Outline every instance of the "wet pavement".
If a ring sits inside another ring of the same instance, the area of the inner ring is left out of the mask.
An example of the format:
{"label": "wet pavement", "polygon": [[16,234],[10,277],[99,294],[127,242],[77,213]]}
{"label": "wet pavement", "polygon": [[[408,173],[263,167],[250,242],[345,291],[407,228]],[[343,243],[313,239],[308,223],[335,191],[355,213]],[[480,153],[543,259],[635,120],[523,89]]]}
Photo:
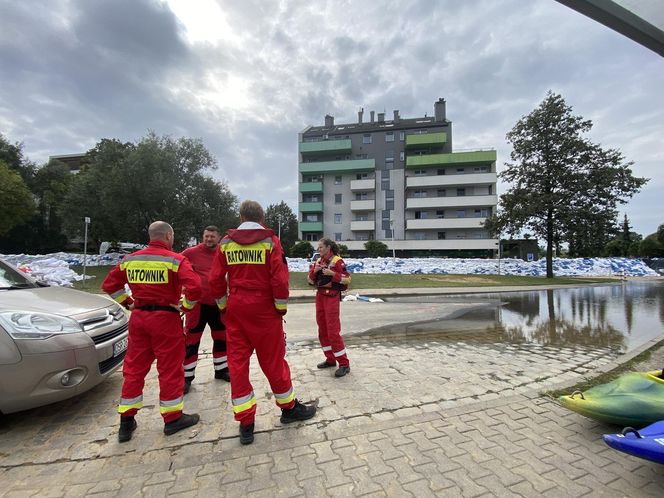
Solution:
{"label": "wet pavement", "polygon": [[448,496],[579,496],[589,494],[608,496],[659,496],[664,488],[664,474],[658,465],[617,453],[603,444],[600,434],[617,430],[569,412],[538,393],[608,369],[659,342],[664,336],[662,324],[657,335],[622,356],[614,344],[582,341],[551,344],[499,335],[487,325],[496,314],[498,299],[470,295],[447,302],[342,303],[342,319],[352,371],[346,378],[334,379],[332,371],[314,368],[323,357],[316,340],[313,303],[293,301],[286,316],[289,359],[297,398],[319,402],[318,416],[298,426],[282,426],[268,385],[254,360],[252,369],[258,409],[255,444],[241,447],[230,404],[228,383],[213,379],[210,336],[206,334],[196,379],[186,399],[186,411],[202,414],[199,426],[165,438],[158,410],[156,374],[153,368],[146,383],[145,406],[137,417],[139,427],[130,443],[118,444],[116,407],[122,378],[119,372],[91,391],[72,400],[0,418],[0,496],[157,495],[341,496]]}

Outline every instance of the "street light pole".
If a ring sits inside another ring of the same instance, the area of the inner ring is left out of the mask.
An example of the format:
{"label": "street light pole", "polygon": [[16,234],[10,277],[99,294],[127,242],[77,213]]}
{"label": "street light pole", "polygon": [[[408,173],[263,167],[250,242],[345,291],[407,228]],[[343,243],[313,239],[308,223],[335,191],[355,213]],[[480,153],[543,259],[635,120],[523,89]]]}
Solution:
{"label": "street light pole", "polygon": [[278,237],[280,240],[281,228],[282,215],[280,214],[277,215],[278,219]]}

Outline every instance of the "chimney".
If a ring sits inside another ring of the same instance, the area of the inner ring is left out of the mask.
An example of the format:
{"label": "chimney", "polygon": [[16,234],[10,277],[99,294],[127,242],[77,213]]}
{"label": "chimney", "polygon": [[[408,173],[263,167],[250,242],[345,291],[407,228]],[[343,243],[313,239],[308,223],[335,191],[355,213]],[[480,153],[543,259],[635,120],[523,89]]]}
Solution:
{"label": "chimney", "polygon": [[384,122],[385,118],[385,113],[383,112],[377,114],[377,121],[380,123]]}
{"label": "chimney", "polygon": [[375,111],[371,110],[373,111],[370,111],[370,122],[373,123],[374,123],[374,121]]}
{"label": "chimney", "polygon": [[394,117],[393,119],[394,123],[398,123],[400,121],[399,110],[394,110],[393,113]]}
{"label": "chimney", "polygon": [[325,118],[325,126],[326,128],[330,128],[334,126],[334,117],[329,115],[326,115]]}
{"label": "chimney", "polygon": [[436,122],[442,122],[446,120],[446,104],[444,98],[439,98],[434,104],[434,113]]}
{"label": "chimney", "polygon": [[358,123],[361,124],[363,123],[363,113],[364,109],[362,107],[359,112],[358,110]]}

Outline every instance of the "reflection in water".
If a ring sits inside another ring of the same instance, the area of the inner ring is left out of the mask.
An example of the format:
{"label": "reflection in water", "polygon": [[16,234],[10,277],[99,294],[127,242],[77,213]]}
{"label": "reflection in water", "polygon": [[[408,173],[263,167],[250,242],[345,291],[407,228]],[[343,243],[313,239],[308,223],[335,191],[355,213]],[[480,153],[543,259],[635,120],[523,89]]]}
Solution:
{"label": "reflection in water", "polygon": [[[451,296],[418,298],[437,302],[462,299],[479,303],[486,302],[489,307],[482,311],[474,311],[450,321],[417,328],[431,332],[437,331],[452,340],[479,340],[486,342],[535,343],[545,345],[577,345],[607,348],[617,352],[626,352],[664,334],[664,281],[649,282],[630,282],[616,285],[506,293],[478,294],[470,296]],[[497,300],[503,305],[494,305]]]}

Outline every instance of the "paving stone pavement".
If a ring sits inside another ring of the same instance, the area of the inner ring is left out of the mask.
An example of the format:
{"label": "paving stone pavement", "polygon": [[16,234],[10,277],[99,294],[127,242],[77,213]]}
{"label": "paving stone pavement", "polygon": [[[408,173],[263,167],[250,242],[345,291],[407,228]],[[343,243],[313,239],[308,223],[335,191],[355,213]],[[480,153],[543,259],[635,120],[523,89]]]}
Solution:
{"label": "paving stone pavement", "polygon": [[[343,379],[335,379],[330,371],[314,368],[322,356],[316,342],[307,338],[311,326],[302,324],[302,330],[289,332],[288,357],[298,398],[317,401],[320,411],[314,419],[295,426],[282,426],[267,383],[255,362],[251,362],[258,409],[256,442],[251,446],[241,446],[230,406],[228,383],[212,379],[211,342],[207,333],[195,382],[186,400],[186,410],[201,413],[201,424],[171,437],[164,437],[158,411],[156,374],[153,369],[146,382],[144,409],[137,416],[139,427],[130,443],[117,443],[117,403],[122,375],[116,372],[106,382],[76,399],[0,418],[0,496],[132,496],[137,495],[310,496],[661,496],[664,489],[663,467],[616,452],[602,443],[601,434],[617,430],[568,411],[538,393],[562,383],[571,384],[585,375],[607,369],[635,354],[618,357],[611,349],[584,346],[552,347],[532,343],[512,344],[426,335],[356,334],[347,341],[353,371]],[[364,329],[380,322],[381,308],[376,308]],[[313,317],[313,304],[304,302],[298,312]],[[451,310],[429,309],[430,317],[448,316]]]}

